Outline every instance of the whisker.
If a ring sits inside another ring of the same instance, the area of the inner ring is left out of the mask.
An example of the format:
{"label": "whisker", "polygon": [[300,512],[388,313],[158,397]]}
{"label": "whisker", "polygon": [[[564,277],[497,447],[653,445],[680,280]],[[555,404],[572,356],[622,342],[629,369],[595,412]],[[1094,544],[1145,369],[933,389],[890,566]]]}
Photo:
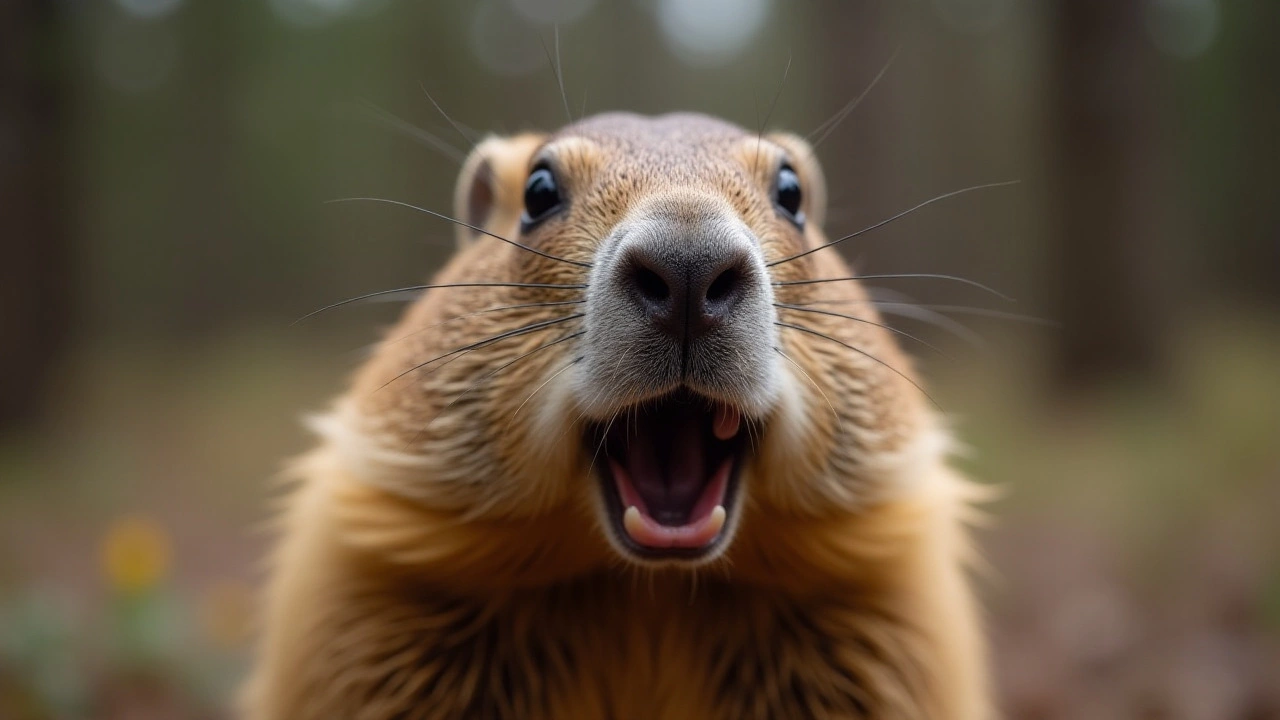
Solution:
{"label": "whisker", "polygon": [[[870,303],[883,310],[890,311],[900,308],[915,308],[932,311],[937,314],[948,313],[977,316],[1047,327],[1061,327],[1061,323],[1046,318],[991,309],[961,305],[922,303],[905,300],[883,300],[860,298],[845,298],[843,299],[817,300],[802,304],[806,306],[818,305],[861,304]],[[889,297],[899,296],[896,294]]]}
{"label": "whisker", "polygon": [[915,305],[908,303],[876,303],[876,307],[885,313],[922,321],[951,332],[951,333],[984,350],[988,349],[987,343],[975,332],[963,324],[945,315],[922,306]]}
{"label": "whisker", "polygon": [[506,310],[523,309],[541,307],[559,306],[579,304],[586,302],[585,300],[572,300],[570,301],[559,301],[532,303],[495,307],[461,315],[421,328],[401,337],[384,342],[388,345],[398,343],[408,338],[434,328],[459,320],[480,315]]}
{"label": "whisker", "polygon": [[768,110],[763,121],[758,125],[757,146],[752,170],[754,175],[756,171],[763,138],[763,132],[768,125],[789,75],[793,60],[793,53],[789,48],[788,53],[788,59],[779,85],[774,94]]}
{"label": "whisker", "polygon": [[460,165],[465,161],[466,153],[432,133],[409,122],[367,100],[361,100],[360,109],[365,116],[419,143],[436,151]]}
{"label": "whisker", "polygon": [[[583,335],[587,331],[579,331],[544,344],[521,355],[478,379],[470,385],[460,394],[452,400],[416,434],[410,442],[412,444],[455,404],[461,400],[482,383],[508,367],[538,352]],[[576,360],[567,365],[546,381],[544,385],[573,364]],[[541,390],[542,385],[537,389]]]}
{"label": "whisker", "polygon": [[594,469],[600,453],[604,445],[607,441],[608,435],[614,422],[618,416],[618,411],[614,411],[601,434],[601,439],[593,456],[589,466]]}
{"label": "whisker", "polygon": [[781,349],[773,345],[773,349],[800,371],[819,393],[827,403],[839,428],[843,431],[842,422],[838,413],[826,394],[803,367]]}
{"label": "whisker", "polygon": [[863,318],[836,312],[790,304],[774,303],[775,307],[779,308],[824,315],[846,319],[878,327],[912,340],[932,350],[946,358],[947,354],[932,344],[916,336],[894,327]]}
{"label": "whisker", "polygon": [[365,299],[365,304],[386,303],[405,303],[414,301],[422,296],[423,291],[408,288],[388,291],[384,294]]}
{"label": "whisker", "polygon": [[453,128],[464,140],[470,146],[474,146],[479,140],[479,135],[475,131],[463,127],[450,116],[435,99],[427,89],[424,84],[420,83],[420,88],[439,113]]}
{"label": "whisker", "polygon": [[628,349],[621,353],[620,353],[614,369],[614,376],[618,375],[621,366],[631,354],[631,348]]}
{"label": "whisker", "polygon": [[991,309],[957,305],[933,304],[916,304],[916,307],[942,312],[946,312],[984,317],[1047,327],[1061,327],[1061,322],[1035,316],[1007,312]]}
{"label": "whisker", "polygon": [[358,302],[400,293],[420,292],[433,289],[444,288],[475,287],[496,287],[529,288],[561,290],[574,289],[585,289],[588,285],[582,284],[511,283],[491,282],[465,282],[461,283],[449,283],[418,285],[373,292],[335,302],[306,314],[293,321],[290,325],[296,325],[316,315],[335,308]]}
{"label": "whisker", "polygon": [[[571,430],[576,428],[586,421],[587,417],[585,411],[579,409],[576,414],[576,418],[574,422],[566,424],[555,442],[563,442],[565,438]],[[579,355],[569,364],[576,364],[584,359],[586,355]]]}
{"label": "whisker", "polygon": [[884,226],[909,215],[916,211],[942,200],[975,191],[1019,184],[1019,180],[1013,180],[972,186],[953,191],[934,197],[867,227],[813,248],[766,264],[767,268],[795,260],[821,250],[860,236]]}
{"label": "whisker", "polygon": [[[375,392],[384,388],[407,375],[423,368],[442,359],[455,355],[461,357],[473,351],[502,340],[538,331],[565,322],[582,317],[582,312],[562,317],[530,324],[460,347],[412,367],[404,371],[382,384]],[[431,371],[436,370],[453,361],[452,359]]]}
{"label": "whisker", "polygon": [[890,302],[914,303],[918,302],[916,298],[900,289],[866,284],[863,287],[867,294],[868,298],[875,302],[885,301]]}
{"label": "whisker", "polygon": [[561,94],[568,123],[572,124],[574,121],[569,105],[565,88],[560,60],[559,25],[557,24],[553,27],[554,39],[555,55],[553,59],[551,52],[547,47],[545,42],[540,35],[539,40],[542,45],[543,49],[548,61],[552,68]]}
{"label": "whisker", "polygon": [[[544,387],[572,366],[582,360],[582,355],[572,360],[542,383],[518,406],[509,420],[506,427],[508,429],[524,406]],[[574,338],[584,335],[586,331],[580,331],[538,348],[541,349]],[[504,428],[504,435],[506,431]]]}
{"label": "whisker", "polygon": [[574,122],[569,108],[569,104],[563,76],[563,67],[560,50],[560,40],[559,25],[558,23],[553,26],[557,78],[566,112],[570,123]]}
{"label": "whisker", "polygon": [[883,302],[875,302],[876,306],[883,312],[926,322],[947,330],[976,346],[985,350],[990,346],[981,336],[966,325],[955,320],[944,313],[948,312],[978,316],[1045,327],[1060,327],[1059,323],[1042,318],[967,306]]}
{"label": "whisker", "polygon": [[943,410],[936,400],[916,382],[899,370],[862,349],[820,332],[803,326],[780,322],[775,322],[775,325],[808,333],[831,341],[856,352],[888,369],[912,385],[938,409]]}
{"label": "whisker", "polygon": [[501,236],[481,228],[443,214],[408,203],[391,199],[370,197],[349,197],[325,201],[329,204],[352,202],[374,202],[394,205],[414,210],[455,224],[475,231],[545,258],[585,268],[590,268],[591,264],[555,256]]}
{"label": "whisker", "polygon": [[[421,333],[461,319],[504,310],[582,304],[586,300],[575,300],[573,301],[562,301],[533,303],[496,307],[461,315],[421,328],[395,339],[385,339],[365,346],[359,351],[367,354],[376,351],[379,347],[396,344]],[[413,296],[418,297],[417,292]]]}
{"label": "whisker", "polygon": [[1014,299],[981,283],[965,278],[945,274],[923,273],[898,273],[894,274],[879,274],[859,275],[846,277],[813,279],[786,281],[777,281],[771,284],[778,286],[807,285],[834,282],[852,281],[874,279],[906,279],[910,278],[939,279],[956,282],[978,288],[994,295],[1008,302],[1016,302]]}
{"label": "whisker", "polygon": [[[893,63],[901,50],[900,45],[894,51],[878,73],[868,85],[858,96],[843,107],[834,115],[812,131],[807,138],[814,150],[848,117],[879,82]],[[819,137],[815,141],[812,137],[820,133]]]}

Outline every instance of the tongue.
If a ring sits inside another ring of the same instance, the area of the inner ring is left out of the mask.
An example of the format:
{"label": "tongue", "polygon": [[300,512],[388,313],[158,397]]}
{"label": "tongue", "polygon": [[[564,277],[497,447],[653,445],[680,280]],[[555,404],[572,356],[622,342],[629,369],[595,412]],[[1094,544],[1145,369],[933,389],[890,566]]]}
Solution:
{"label": "tongue", "polygon": [[625,532],[635,543],[652,548],[698,548],[706,546],[716,539],[725,525],[727,515],[723,504],[733,460],[727,457],[720,465],[695,502],[686,522],[676,525],[660,523],[650,513],[646,502],[636,490],[627,470],[614,461],[610,460],[621,501],[625,508],[623,519]]}
{"label": "tongue", "polygon": [[642,423],[634,431],[627,457],[627,473],[637,492],[643,500],[649,515],[660,524],[674,526],[684,524],[707,483],[709,474],[706,467],[704,429],[700,426],[696,414],[690,413],[682,416],[665,418],[665,423]]}

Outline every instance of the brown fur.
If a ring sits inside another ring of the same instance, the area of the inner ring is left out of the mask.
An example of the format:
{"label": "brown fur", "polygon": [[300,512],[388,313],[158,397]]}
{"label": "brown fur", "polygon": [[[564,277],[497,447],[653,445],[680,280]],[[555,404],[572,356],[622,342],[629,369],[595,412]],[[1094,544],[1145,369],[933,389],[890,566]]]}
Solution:
{"label": "brown fur", "polygon": [[[509,329],[581,311],[575,304],[476,314],[489,308],[581,298],[573,289],[457,288],[428,291],[405,315],[330,414],[316,422],[323,444],[296,465],[267,596],[264,643],[246,697],[247,717],[257,720],[328,718],[929,718],[979,720],[990,717],[982,636],[964,569],[971,554],[963,525],[974,490],[945,467],[946,435],[917,388],[884,365],[911,373],[891,335],[868,323],[778,309],[779,319],[822,331],[863,352],[800,331],[779,330],[791,383],[765,419],[742,482],[744,498],[737,534],[722,557],[702,568],[643,568],[621,561],[601,526],[581,417],[558,375],[574,362],[574,341],[539,347],[578,328],[574,320],[479,347],[414,371],[417,364]],[[712,119],[680,114],[652,120],[615,115],[593,118],[551,135],[488,140],[475,150],[459,182],[458,215],[556,256],[589,263],[596,243],[633,207],[663,193],[705,193],[724,199],[753,231],[770,261],[827,242],[821,230],[824,196],[821,173],[806,144],[791,136],[758,137]],[[462,230],[460,250],[434,282],[586,283],[586,269],[532,255],[496,239]],[[524,179],[538,152],[553,158],[571,201],[566,216],[522,236],[517,226]],[[802,176],[809,220],[803,235],[777,217],[766,193],[784,154]],[[770,269],[775,281],[852,275],[837,251],[827,250]],[[777,287],[779,303],[866,298],[854,282]],[[878,322],[871,303],[855,302],[834,309]]]}

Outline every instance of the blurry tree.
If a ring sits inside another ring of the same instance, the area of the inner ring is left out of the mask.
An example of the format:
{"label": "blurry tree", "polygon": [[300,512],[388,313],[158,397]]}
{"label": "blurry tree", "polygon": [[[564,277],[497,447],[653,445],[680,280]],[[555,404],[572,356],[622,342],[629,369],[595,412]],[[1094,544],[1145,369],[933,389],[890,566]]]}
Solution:
{"label": "blurry tree", "polygon": [[1169,218],[1168,155],[1160,105],[1163,79],[1154,49],[1145,36],[1143,0],[1056,0],[1049,16],[1048,125],[1051,159],[1050,171],[1051,275],[1057,279],[1055,316],[1063,323],[1057,369],[1059,381],[1068,389],[1161,372],[1171,316],[1170,249],[1177,246]]}
{"label": "blurry tree", "polygon": [[65,122],[66,94],[59,50],[60,4],[43,0],[0,0],[0,223],[1,249],[0,266],[0,433],[32,417],[44,401],[69,329],[75,284],[72,269],[67,183]]}
{"label": "blurry tree", "polygon": [[1217,242],[1238,244],[1239,252],[1227,252],[1229,277],[1243,278],[1248,293],[1263,301],[1280,302],[1280,206],[1275,196],[1280,184],[1280,145],[1275,130],[1280,126],[1280,84],[1277,80],[1277,70],[1280,66],[1280,44],[1275,36],[1280,24],[1280,4],[1272,0],[1254,0],[1229,9],[1239,14],[1243,37],[1239,57],[1227,67],[1228,77],[1220,79],[1230,85],[1239,102],[1237,109],[1242,128],[1234,138],[1235,150],[1242,165],[1232,176],[1226,205],[1237,210],[1225,229],[1226,237],[1221,237],[1224,228],[1209,228]]}

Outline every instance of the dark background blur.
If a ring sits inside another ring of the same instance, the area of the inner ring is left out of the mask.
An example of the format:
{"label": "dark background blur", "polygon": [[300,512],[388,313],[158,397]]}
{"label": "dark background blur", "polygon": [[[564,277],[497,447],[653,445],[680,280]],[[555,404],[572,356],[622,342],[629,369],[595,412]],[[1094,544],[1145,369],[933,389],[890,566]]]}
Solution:
{"label": "dark background blur", "polygon": [[[983,538],[994,571],[985,582],[1001,699],[1011,718],[1280,719],[1280,107],[1280,4],[1272,0],[805,0],[487,0],[432,3],[388,0],[0,0],[0,718],[222,718],[243,668],[271,477],[283,459],[308,446],[299,415],[323,407],[398,306],[351,306],[291,327],[297,316],[349,295],[423,281],[452,248],[451,226],[395,207],[324,203],[338,197],[372,194],[446,211],[464,139],[434,108],[424,89],[459,123],[478,132],[558,127],[566,112],[550,61],[557,27],[570,112],[700,110],[744,124],[809,133],[884,76],[819,146],[831,189],[830,235],[849,233],[945,191],[1014,178],[1022,184],[947,199],[844,246],[863,271],[963,274],[1017,296],[1012,305],[961,286],[929,281],[884,281],[877,292],[887,316],[948,350],[918,358],[968,450],[961,464],[1005,493]],[[1053,324],[991,316],[993,311],[1049,319]]]}

